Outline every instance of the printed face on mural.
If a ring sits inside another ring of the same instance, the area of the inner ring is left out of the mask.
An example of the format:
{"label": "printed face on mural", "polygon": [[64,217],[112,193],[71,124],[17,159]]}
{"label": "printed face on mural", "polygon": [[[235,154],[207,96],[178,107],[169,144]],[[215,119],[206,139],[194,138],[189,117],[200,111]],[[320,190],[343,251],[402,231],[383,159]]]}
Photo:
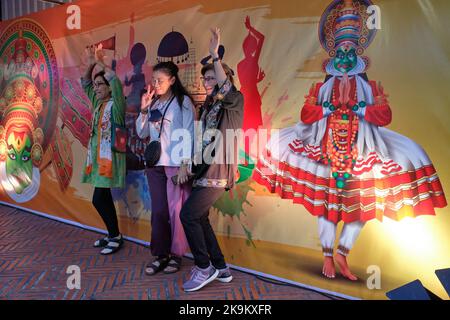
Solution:
{"label": "printed face on mural", "polygon": [[0,126],[0,174],[2,178],[1,182],[4,189],[7,190],[8,194],[22,200],[29,197],[32,189],[36,192],[39,181],[38,168],[41,162],[43,154],[42,144],[44,139],[44,134],[41,128],[37,128],[37,115],[42,109],[42,99],[31,79],[26,76],[19,76],[8,85],[0,102],[1,108],[4,111],[3,116],[3,120]]}
{"label": "printed face on mural", "polygon": [[24,189],[28,187],[32,180],[33,165],[31,158],[32,141],[30,132],[23,124],[18,126],[14,126],[6,136],[7,151],[6,164],[6,171],[8,179],[13,187],[15,192],[18,194],[22,193]]}
{"label": "printed face on mural", "polygon": [[334,64],[334,68],[339,71],[343,73],[347,73],[354,69],[357,63],[357,57],[355,48],[354,48],[350,46],[342,46],[337,49],[336,54],[336,55],[333,62]]}
{"label": "printed face on mural", "polygon": [[42,99],[28,73],[23,72],[31,68],[18,68],[19,72],[7,86],[4,91],[0,102],[0,107],[3,112],[3,120],[0,126],[0,162],[2,162],[2,184],[5,189],[18,195],[22,195],[25,191],[33,182],[34,177],[33,172],[33,167],[39,165],[42,157],[42,144],[44,135],[41,128],[36,128],[37,124],[37,115],[42,109]]}
{"label": "printed face on mural", "polygon": [[2,78],[2,88],[0,95],[0,184],[4,192],[13,200],[18,203],[26,202],[35,197],[39,190],[40,184],[40,170],[44,153],[50,141],[45,132],[53,134],[58,114],[57,103],[59,95],[58,86],[59,82],[57,71],[56,57],[47,35],[43,29],[28,19],[24,19],[11,24],[0,36],[0,57],[3,67],[1,74]]}

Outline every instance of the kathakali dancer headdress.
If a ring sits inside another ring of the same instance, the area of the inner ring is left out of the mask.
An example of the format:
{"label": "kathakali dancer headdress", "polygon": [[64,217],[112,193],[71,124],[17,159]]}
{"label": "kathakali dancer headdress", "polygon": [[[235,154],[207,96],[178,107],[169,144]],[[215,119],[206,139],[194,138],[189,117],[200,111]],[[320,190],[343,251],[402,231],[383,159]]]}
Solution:
{"label": "kathakali dancer headdress", "polygon": [[37,72],[36,68],[33,64],[32,60],[27,56],[26,49],[26,42],[20,35],[15,45],[15,51],[13,60],[16,68],[14,78],[6,87],[3,97],[0,100],[0,108],[2,115],[2,126],[0,126],[0,161],[5,161],[7,156],[7,145],[12,145],[18,152],[26,147],[25,139],[27,132],[32,133],[31,157],[34,166],[38,167],[42,159],[43,150],[42,146],[44,135],[42,129],[38,127],[38,117],[42,109],[42,98],[32,79],[32,74]]}
{"label": "kathakali dancer headdress", "polygon": [[[372,3],[368,0],[334,0],[327,8],[321,18],[319,26],[319,36],[321,44],[330,56],[325,65],[326,77],[324,81],[312,85],[301,111],[301,121],[294,126],[282,129],[282,134],[271,138],[265,150],[261,153],[253,177],[255,181],[268,188],[271,193],[277,193],[282,199],[291,199],[294,203],[301,204],[312,214],[320,217],[321,230],[329,230],[320,234],[324,255],[333,256],[337,222],[342,221],[348,224],[355,222],[364,223],[375,218],[382,220],[384,216],[394,220],[423,215],[435,215],[435,208],[444,208],[447,204],[440,180],[430,159],[422,147],[410,139],[387,128],[392,119],[392,111],[381,84],[369,79],[365,73],[367,66],[362,55],[374,38],[376,30],[367,28],[368,15],[367,10]],[[339,245],[338,254],[347,255],[355,240],[356,235],[347,245]],[[341,236],[341,240],[346,238],[345,231]]]}
{"label": "kathakali dancer headdress", "polygon": [[357,55],[362,55],[364,51],[370,44],[373,40],[376,34],[376,28],[369,29],[367,25],[367,20],[369,16],[366,9],[373,3],[369,0],[334,0],[327,8],[322,15],[319,26],[319,38],[322,46],[329,54],[333,58],[336,54],[336,48],[343,46],[350,46],[356,49]]}
{"label": "kathakali dancer headdress", "polygon": [[46,135],[46,131],[50,129],[50,135],[56,122],[57,111],[58,87],[56,60],[50,41],[42,28],[30,20],[26,19],[12,23],[0,37],[0,84],[3,89],[0,93],[0,170],[1,184],[5,192],[16,202],[26,202],[35,196],[39,188],[40,177],[39,170],[49,139]]}

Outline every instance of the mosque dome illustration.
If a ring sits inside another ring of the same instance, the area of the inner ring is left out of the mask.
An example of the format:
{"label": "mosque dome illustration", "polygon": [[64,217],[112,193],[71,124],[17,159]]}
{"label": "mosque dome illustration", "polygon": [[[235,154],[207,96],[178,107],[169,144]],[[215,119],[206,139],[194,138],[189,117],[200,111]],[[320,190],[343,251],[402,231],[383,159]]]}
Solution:
{"label": "mosque dome illustration", "polygon": [[188,43],[184,36],[179,32],[173,30],[165,35],[161,41],[158,48],[157,57],[157,62],[164,62],[171,61],[177,64],[184,63],[188,61],[189,55],[189,48]]}

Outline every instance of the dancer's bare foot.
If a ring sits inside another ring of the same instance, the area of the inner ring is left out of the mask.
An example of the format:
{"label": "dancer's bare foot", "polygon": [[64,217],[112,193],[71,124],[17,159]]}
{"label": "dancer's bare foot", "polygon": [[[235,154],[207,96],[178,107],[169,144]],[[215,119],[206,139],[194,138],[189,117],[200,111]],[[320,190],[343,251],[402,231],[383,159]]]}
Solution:
{"label": "dancer's bare foot", "polygon": [[323,271],[322,272],[324,276],[331,279],[335,278],[336,273],[335,268],[333,257],[325,256],[324,259]]}
{"label": "dancer's bare foot", "polygon": [[341,274],[346,278],[352,281],[355,281],[359,279],[354,275],[351,272],[348,266],[347,262],[346,257],[338,253],[338,254],[335,255],[335,259],[339,267]]}

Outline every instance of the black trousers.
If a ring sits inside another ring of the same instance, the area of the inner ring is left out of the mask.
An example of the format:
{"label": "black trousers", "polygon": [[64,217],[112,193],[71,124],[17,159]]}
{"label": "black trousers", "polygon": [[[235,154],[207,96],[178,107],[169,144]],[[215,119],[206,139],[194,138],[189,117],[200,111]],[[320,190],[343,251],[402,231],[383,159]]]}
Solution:
{"label": "black trousers", "polygon": [[120,234],[119,230],[118,221],[114,204],[110,188],[101,188],[95,187],[92,202],[94,206],[100,215],[108,230],[109,237],[116,237]]}
{"label": "black trousers", "polygon": [[208,267],[212,263],[215,268],[222,269],[227,266],[213,230],[209,221],[209,210],[225,191],[225,189],[217,188],[194,187],[189,197],[184,204],[180,213],[180,218],[183,225],[187,240],[194,258],[195,265],[203,269]]}

